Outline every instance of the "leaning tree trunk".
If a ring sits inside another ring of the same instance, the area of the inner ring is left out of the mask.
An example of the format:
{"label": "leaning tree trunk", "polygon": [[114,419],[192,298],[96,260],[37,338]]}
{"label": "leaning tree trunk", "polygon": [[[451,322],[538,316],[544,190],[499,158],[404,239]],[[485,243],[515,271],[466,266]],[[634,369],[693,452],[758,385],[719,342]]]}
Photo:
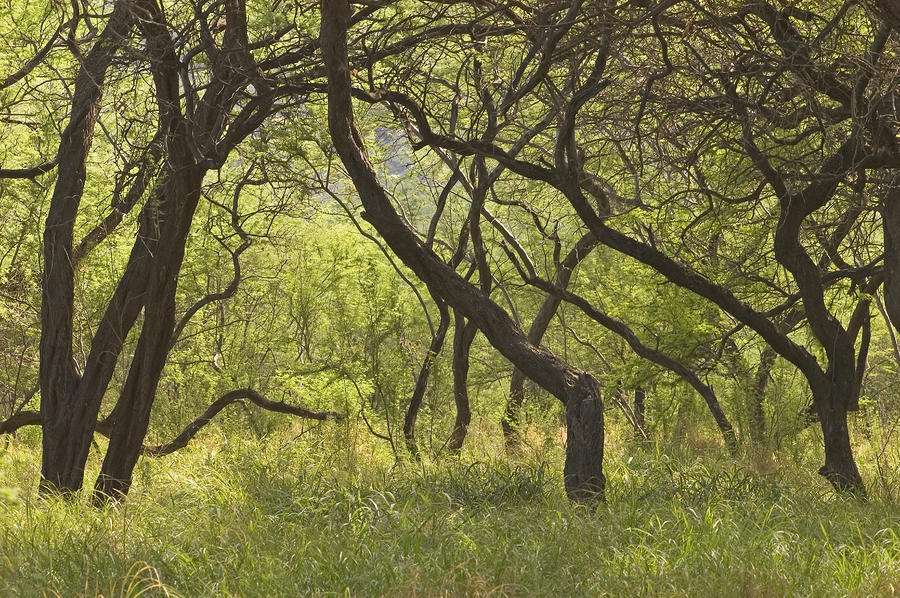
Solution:
{"label": "leaning tree trunk", "polygon": [[186,242],[200,194],[205,168],[187,165],[192,159],[185,145],[183,154],[174,153],[169,159],[186,165],[169,171],[160,196],[157,250],[152,260],[145,303],[145,316],[134,357],[115,409],[115,417],[108,447],[95,488],[97,500],[124,496],[130,487],[133,469],[140,454],[149,423],[150,415],[158,384],[168,357],[175,325],[175,298],[178,277],[184,257]]}
{"label": "leaning tree trunk", "polygon": [[468,377],[470,348],[478,329],[471,321],[466,322],[464,317],[459,311],[455,311],[455,327],[453,343],[453,354],[452,361],[454,400],[456,413],[453,429],[448,442],[448,449],[456,455],[460,452],[467,434],[468,427],[471,421],[471,412],[468,391]]}
{"label": "leaning tree trunk", "polygon": [[354,122],[347,48],[347,31],[351,10],[348,0],[321,0],[320,46],[328,82],[327,91],[329,132],[337,153],[345,167],[365,209],[365,217],[395,253],[428,287],[431,292],[471,319],[492,345],[514,364],[565,404],[576,429],[570,434],[567,450],[565,485],[568,495],[575,500],[594,501],[602,498],[605,481],[602,471],[602,400],[597,383],[588,374],[570,366],[545,349],[530,342],[505,311],[473,285],[461,277],[416,237],[399,216],[369,162]]}

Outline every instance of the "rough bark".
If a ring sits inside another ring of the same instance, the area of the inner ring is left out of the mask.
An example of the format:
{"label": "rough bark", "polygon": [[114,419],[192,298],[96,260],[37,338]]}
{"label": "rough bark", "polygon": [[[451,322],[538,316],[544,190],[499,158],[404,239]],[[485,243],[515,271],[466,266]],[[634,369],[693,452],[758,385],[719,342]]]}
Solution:
{"label": "rough bark", "polygon": [[46,221],[43,242],[44,266],[42,281],[40,360],[41,409],[43,416],[42,491],[72,492],[80,488],[96,416],[94,401],[82,401],[76,394],[83,384],[75,363],[72,346],[74,301],[73,231],[86,177],[86,159],[92,143],[94,128],[99,114],[106,75],[115,54],[132,29],[134,20],[129,3],[121,1],[116,3],[105,27],[88,53],[76,78],[69,123],[63,133],[58,152],[58,175]]}
{"label": "rough bark", "polygon": [[[350,8],[348,0],[322,0],[320,45],[328,79],[328,122],[332,141],[361,199],[367,219],[400,259],[428,286],[430,291],[472,320],[495,348],[538,383],[565,403],[574,397],[577,404],[588,401],[587,418],[581,418],[581,408],[573,408],[573,418],[579,425],[579,432],[571,436],[567,451],[567,466],[573,473],[565,477],[567,492],[577,500],[593,500],[603,495],[594,491],[602,479],[602,402],[597,385],[585,385],[582,381],[587,374],[571,367],[548,351],[531,343],[503,309],[452,270],[408,229],[394,209],[369,162],[354,123],[346,39]],[[601,418],[589,415],[599,411]],[[598,444],[597,421],[600,425]],[[590,466],[586,461],[590,454]]]}
{"label": "rough bark", "polygon": [[572,501],[588,503],[598,500],[603,500],[606,480],[602,468],[604,433],[603,408],[600,385],[594,377],[585,373],[580,376],[571,387],[569,397],[566,404],[567,448],[564,476],[567,495]]}
{"label": "rough bark", "polygon": [[837,397],[833,395],[842,392],[846,393],[849,389],[835,384],[828,389],[832,396],[818,397],[814,396],[814,405],[818,407],[817,412],[823,433],[825,454],[825,464],[819,471],[837,490],[850,492],[864,497],[866,492],[853,455],[847,422],[847,396]]}
{"label": "rough bark", "polygon": [[470,348],[478,329],[471,321],[467,322],[460,312],[456,310],[452,362],[454,401],[456,412],[453,428],[447,446],[451,453],[458,454],[463,446],[471,419],[471,412],[468,391],[468,377]]}

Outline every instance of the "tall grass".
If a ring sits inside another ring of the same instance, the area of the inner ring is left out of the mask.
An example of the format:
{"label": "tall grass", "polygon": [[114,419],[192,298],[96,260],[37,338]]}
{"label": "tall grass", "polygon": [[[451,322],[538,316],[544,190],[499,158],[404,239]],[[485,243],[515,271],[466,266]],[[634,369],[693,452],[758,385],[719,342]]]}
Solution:
{"label": "tall grass", "polygon": [[36,435],[10,441],[0,456],[0,532],[0,595],[19,596],[483,596],[891,596],[900,594],[900,504],[878,493],[867,503],[837,497],[807,470],[789,463],[764,472],[753,462],[735,462],[714,451],[698,455],[656,446],[611,445],[608,458],[609,504],[593,512],[567,502],[561,490],[559,449],[548,449],[515,462],[489,457],[497,447],[477,445],[458,460],[399,464],[367,438],[349,445],[347,434],[327,431],[295,439],[287,433],[265,440],[213,437],[165,459],[141,461],[132,495],[120,506],[95,510],[84,495],[70,501],[35,494],[39,463]]}

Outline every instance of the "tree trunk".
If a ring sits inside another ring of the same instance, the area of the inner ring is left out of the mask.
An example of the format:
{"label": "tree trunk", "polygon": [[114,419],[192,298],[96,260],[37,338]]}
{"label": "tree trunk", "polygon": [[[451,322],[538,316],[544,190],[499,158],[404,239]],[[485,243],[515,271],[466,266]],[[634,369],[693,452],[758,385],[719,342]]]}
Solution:
{"label": "tree trunk", "polygon": [[423,361],[405,417],[403,430],[406,446],[412,456],[418,460],[420,457],[415,437],[415,428],[417,417],[423,403],[429,377],[436,357],[442,349],[450,321],[449,310],[444,302],[438,298],[434,298],[440,311],[440,318],[439,323],[431,342],[428,352]]}
{"label": "tree trunk", "polygon": [[133,24],[133,17],[126,3],[117,2],[107,24],[84,59],[75,84],[69,124],[63,132],[59,150],[58,178],[51,200],[43,238],[44,269],[42,275],[40,362],[41,411],[43,420],[41,489],[45,491],[74,492],[83,484],[83,474],[96,420],[92,405],[85,405],[76,397],[81,381],[74,359],[72,346],[73,338],[74,288],[73,232],[86,177],[85,161],[92,143],[94,129],[100,110],[106,74],[122,40],[128,36]]}
{"label": "tree trunk", "polygon": [[847,397],[840,394],[843,389],[833,383],[828,397],[822,397],[813,403],[820,405],[817,410],[823,433],[825,453],[825,464],[819,471],[833,486],[836,490],[849,492],[865,497],[866,491],[852,452],[847,421]]}
{"label": "tree trunk", "polygon": [[[365,219],[374,227],[396,255],[426,284],[432,294],[438,296],[470,318],[495,348],[530,377],[565,403],[580,395],[572,390],[587,374],[570,366],[545,349],[530,342],[508,314],[486,295],[456,273],[411,231],[401,219],[371,166],[354,122],[347,48],[347,29],[352,8],[347,0],[323,0],[320,5],[322,18],[319,41],[328,81],[328,122],[331,138],[365,209]],[[571,445],[580,458],[573,461],[571,478],[573,493],[569,494],[577,500],[584,493],[573,491],[584,487],[602,489],[602,403],[597,390],[591,393],[588,408],[573,410],[573,419],[580,428],[579,437]],[[587,492],[592,497],[603,496],[595,492]],[[599,409],[600,417],[589,417]],[[592,446],[597,454],[589,455]]]}
{"label": "tree trunk", "polygon": [[635,440],[642,440],[647,439],[645,413],[645,405],[646,391],[641,386],[634,389],[633,411],[636,428],[635,431]]}
{"label": "tree trunk", "polygon": [[602,467],[604,435],[603,405],[600,386],[596,379],[589,374],[583,373],[573,382],[566,405],[567,438],[566,457],[564,469],[564,482],[567,495],[573,501],[589,504],[604,500],[605,480]]}
{"label": "tree trunk", "polygon": [[124,496],[130,487],[133,469],[141,452],[157,387],[168,356],[175,324],[175,298],[178,276],[183,260],[187,238],[199,198],[205,169],[188,165],[193,159],[185,146],[181,155],[174,153],[169,157],[174,164],[183,163],[183,168],[172,168],[167,175],[158,207],[158,229],[157,250],[152,260],[145,303],[145,317],[135,354],[116,407],[109,446],[95,488],[95,497],[97,501]]}
{"label": "tree trunk", "polygon": [[459,311],[455,311],[455,329],[453,343],[453,355],[452,362],[454,399],[456,414],[453,430],[448,441],[448,449],[456,455],[460,452],[466,437],[468,427],[471,421],[471,413],[468,392],[468,377],[470,348],[478,329],[471,321],[467,322],[464,317]]}
{"label": "tree trunk", "polygon": [[756,374],[754,387],[751,395],[749,436],[753,446],[762,446],[766,438],[766,423],[764,405],[766,389],[777,354],[771,348],[767,347],[762,351]]}

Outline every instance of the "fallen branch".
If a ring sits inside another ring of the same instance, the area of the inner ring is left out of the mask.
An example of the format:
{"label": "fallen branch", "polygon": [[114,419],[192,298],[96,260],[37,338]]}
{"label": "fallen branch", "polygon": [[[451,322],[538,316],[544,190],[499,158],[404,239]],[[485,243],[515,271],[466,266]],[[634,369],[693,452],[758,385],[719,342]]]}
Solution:
{"label": "fallen branch", "polygon": [[[221,396],[208,407],[204,413],[189,423],[179,435],[166,444],[142,447],[142,454],[155,457],[168,455],[186,446],[192,438],[220,412],[230,404],[247,401],[267,410],[315,420],[344,420],[344,415],[336,412],[326,411],[317,411],[281,402],[271,401],[252,389],[245,388],[233,390]],[[11,434],[23,427],[31,425],[42,425],[41,415],[39,411],[22,411],[0,423],[0,434]],[[102,421],[95,426],[95,432],[108,438],[112,426],[110,422]]]}

